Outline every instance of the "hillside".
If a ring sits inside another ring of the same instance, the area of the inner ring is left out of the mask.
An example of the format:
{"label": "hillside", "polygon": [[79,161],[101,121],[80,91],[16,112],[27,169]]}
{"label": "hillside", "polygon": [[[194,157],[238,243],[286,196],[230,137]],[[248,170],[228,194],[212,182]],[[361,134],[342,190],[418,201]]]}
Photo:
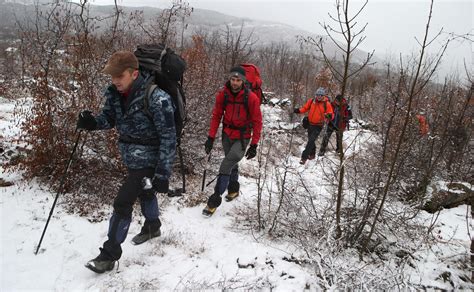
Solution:
{"label": "hillside", "polygon": [[[202,9],[194,9],[190,17],[186,20],[187,28],[185,31],[185,36],[190,37],[193,33],[204,31],[208,33],[215,31],[221,31],[225,30],[227,26],[233,31],[239,31],[242,25],[244,25],[243,33],[246,35],[252,33],[256,47],[264,47],[273,43],[285,43],[294,49],[298,49],[300,45],[297,41],[297,37],[312,37],[319,40],[319,35],[282,23],[266,21],[261,21],[245,18],[236,17],[210,10]],[[23,22],[26,19],[33,19],[34,11],[34,6],[7,2],[0,2],[0,41],[10,40],[14,38],[15,28],[17,21]],[[149,21],[161,13],[162,9],[153,7],[121,7],[126,15],[136,11],[143,11],[146,20]],[[114,8],[113,6],[103,6],[91,5],[90,17],[98,17],[102,18],[111,14]],[[329,39],[326,43],[327,56],[335,56],[339,53],[336,47]],[[353,54],[354,61],[364,60],[368,53],[360,50],[355,50]]]}
{"label": "hillside", "polygon": [[[97,255],[99,246],[106,237],[109,216],[112,211],[110,203],[101,207],[105,220],[99,221],[66,212],[64,195],[60,198],[38,255],[33,255],[55,195],[36,182],[23,180],[20,173],[3,174],[2,177],[15,185],[0,188],[0,215],[2,219],[2,229],[0,256],[2,260],[1,291],[28,290],[153,290],[225,289],[291,291],[356,288],[361,289],[383,288],[396,289],[418,289],[427,288],[442,289],[473,288],[474,286],[463,281],[464,273],[461,258],[468,253],[469,240],[468,228],[472,228],[472,221],[466,225],[466,205],[441,212],[433,231],[439,238],[439,242],[431,246],[420,245],[404,262],[398,253],[386,252],[383,259],[360,261],[354,249],[334,253],[334,246],[324,244],[326,239],[312,239],[319,241],[321,262],[309,261],[298,243],[288,239],[269,236],[265,230],[257,232],[242,218],[248,216],[249,205],[255,204],[257,193],[256,177],[258,170],[258,162],[244,160],[242,164],[241,195],[233,202],[224,202],[212,218],[203,218],[201,214],[203,204],[188,208],[184,202],[197,195],[194,191],[198,186],[190,187],[190,192],[181,197],[158,196],[163,224],[162,236],[139,246],[132,245],[130,239],[140,228],[142,220],[137,205],[128,237],[123,245],[124,253],[119,265],[111,272],[101,275],[95,274],[82,265]],[[301,175],[312,191],[316,205],[323,205],[330,196],[324,178],[314,174],[323,173],[338,159],[330,153],[325,157],[301,166],[297,156],[291,156],[288,163],[291,172],[287,180],[296,182]],[[4,136],[0,142],[9,149],[11,138],[19,134],[14,126],[13,103],[0,97],[0,128]],[[263,107],[267,130],[282,133],[282,129],[291,129],[294,124],[281,120],[281,108],[267,105]],[[348,132],[345,141],[359,140],[347,149],[347,155],[353,155],[370,140],[374,139],[374,134],[353,125],[354,129]],[[422,213],[415,219],[419,224],[429,226],[433,219],[432,215]],[[335,278],[330,282],[319,279],[322,272]],[[297,138],[296,142],[300,144],[298,152],[303,148],[303,139]],[[401,248],[405,243],[400,240],[397,246]]]}

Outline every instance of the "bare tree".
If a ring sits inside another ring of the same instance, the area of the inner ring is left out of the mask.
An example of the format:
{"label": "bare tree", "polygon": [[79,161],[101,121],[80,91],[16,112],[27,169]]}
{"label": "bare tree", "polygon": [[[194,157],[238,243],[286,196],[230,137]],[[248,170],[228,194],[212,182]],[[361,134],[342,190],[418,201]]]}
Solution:
{"label": "bare tree", "polygon": [[[342,71],[339,67],[337,60],[330,59],[325,50],[325,41],[322,37],[318,40],[308,37],[308,41],[316,45],[321,52],[325,62],[333,74],[334,78],[340,82],[340,94],[344,96],[349,79],[359,73],[365,66],[369,64],[371,58],[374,52],[368,53],[366,58],[362,63],[356,67],[352,66],[352,56],[354,52],[365,39],[364,34],[367,23],[361,28],[356,28],[357,22],[357,18],[363,10],[367,4],[368,0],[352,15],[350,15],[349,8],[349,0],[335,0],[337,14],[334,18],[330,13],[329,16],[339,27],[335,28],[325,23],[319,23],[323,27],[332,43],[342,52]],[[336,237],[339,238],[343,235],[340,225],[341,219],[341,208],[343,197],[344,171],[344,152],[342,148],[343,131],[337,137],[337,142],[341,149],[339,156],[340,160],[339,169],[339,181],[337,193],[336,216],[336,222],[337,228]],[[335,39],[341,35],[344,40],[343,45]]]}
{"label": "bare tree", "polygon": [[390,164],[385,183],[383,185],[383,189],[379,190],[377,196],[377,201],[381,199],[371,226],[370,231],[362,246],[362,250],[366,250],[369,242],[374,232],[378,220],[381,215],[390,187],[396,180],[398,172],[396,171],[399,164],[399,156],[401,156],[401,147],[404,141],[408,126],[410,122],[412,114],[412,107],[416,99],[420,93],[426,86],[436,70],[439,63],[449,43],[449,40],[444,44],[436,59],[432,62],[426,63],[425,56],[427,53],[427,47],[439,36],[441,32],[436,35],[433,39],[428,40],[428,36],[432,14],[434,1],[432,0],[430,4],[429,12],[423,40],[420,44],[420,50],[418,60],[413,75],[405,75],[407,78],[403,78],[402,87],[407,88],[407,103],[404,111],[405,113],[399,133],[396,144]]}
{"label": "bare tree", "polygon": [[253,46],[255,43],[253,36],[253,30],[248,33],[248,34],[244,32],[245,23],[243,21],[237,32],[231,25],[226,24],[225,30],[222,30],[218,33],[219,37],[219,41],[220,45],[217,47],[218,55],[222,58],[221,63],[223,67],[227,70],[239,63],[247,61],[253,52]]}
{"label": "bare tree", "polygon": [[[181,29],[181,40],[184,34],[185,25],[184,23],[186,18],[190,16],[193,10],[187,1],[183,0],[173,0],[170,7],[165,9],[149,23],[145,21],[143,12],[139,12],[141,20],[137,24],[148,37],[148,41],[154,43],[158,40],[158,42],[169,47],[176,47],[179,21],[181,21],[182,28]],[[182,39],[180,43],[184,43]]]}

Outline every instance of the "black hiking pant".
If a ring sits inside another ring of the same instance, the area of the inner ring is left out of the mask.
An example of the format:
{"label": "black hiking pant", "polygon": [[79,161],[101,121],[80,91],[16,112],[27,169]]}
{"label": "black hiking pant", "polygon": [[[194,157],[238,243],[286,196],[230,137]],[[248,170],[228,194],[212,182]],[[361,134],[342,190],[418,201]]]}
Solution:
{"label": "black hiking pant", "polygon": [[313,154],[314,155],[316,149],[315,142],[319,135],[323,127],[322,125],[312,125],[310,124],[307,129],[308,133],[308,141],[303,152],[302,153],[302,157],[300,157],[304,160],[308,160],[309,155]]}
{"label": "black hiking pant", "polygon": [[144,169],[129,169],[128,175],[119,190],[113,204],[114,210],[109,223],[108,240],[104,242],[101,252],[105,252],[108,258],[112,260],[118,260],[121,256],[122,252],[121,245],[127,236],[132,216],[133,206],[138,198],[140,200],[141,210],[145,218],[144,225],[148,225],[155,229],[160,227],[161,223],[159,219],[159,211],[156,194],[148,194],[143,191],[142,179],[145,177],[153,178],[155,170],[152,168],[146,168]]}
{"label": "black hiking pant", "polygon": [[326,134],[323,139],[320,150],[320,152],[325,152],[331,136],[333,132],[336,132],[336,152],[338,152],[342,148],[340,144],[341,141],[342,143],[342,135],[341,131],[338,131],[334,126],[330,125],[328,125],[327,129]]}

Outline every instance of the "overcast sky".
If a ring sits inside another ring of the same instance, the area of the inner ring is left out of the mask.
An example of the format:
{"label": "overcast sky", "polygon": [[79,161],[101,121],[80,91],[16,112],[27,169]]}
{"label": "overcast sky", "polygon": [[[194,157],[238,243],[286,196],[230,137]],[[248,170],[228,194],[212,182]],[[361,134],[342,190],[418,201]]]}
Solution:
{"label": "overcast sky", "polygon": [[[366,39],[360,48],[368,51],[375,50],[377,55],[383,58],[388,55],[409,54],[418,50],[415,38],[422,39],[429,11],[429,0],[370,0],[359,18],[360,25],[368,23],[365,35]],[[328,16],[328,12],[335,15],[335,0],[297,0],[293,1],[287,0],[259,0],[255,1],[247,0],[187,0],[192,7],[215,10],[226,14],[254,19],[275,21],[285,23],[312,32],[323,33],[319,22],[332,23]],[[457,34],[473,33],[473,20],[474,8],[471,0],[439,0],[434,3],[431,35],[434,36],[440,29]],[[474,49],[471,42],[463,42],[455,41],[450,44],[448,54],[443,65],[443,71],[454,70],[462,66],[464,59],[471,68],[474,66],[473,61]],[[119,0],[120,4],[127,6],[145,6],[168,7],[172,0]],[[114,0],[92,0],[92,4],[111,4]],[[364,1],[350,1],[350,7],[359,8]],[[430,52],[435,52],[435,46]]]}

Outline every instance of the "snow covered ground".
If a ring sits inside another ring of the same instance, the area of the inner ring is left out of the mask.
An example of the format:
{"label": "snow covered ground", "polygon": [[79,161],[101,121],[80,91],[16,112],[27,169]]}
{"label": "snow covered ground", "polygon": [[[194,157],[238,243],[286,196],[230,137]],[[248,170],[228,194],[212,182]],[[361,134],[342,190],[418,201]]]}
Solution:
{"label": "snow covered ground", "polygon": [[[66,290],[113,289],[159,289],[165,291],[176,289],[229,288],[252,288],[273,286],[282,291],[303,290],[306,284],[311,282],[311,276],[299,266],[282,260],[283,256],[290,256],[287,247],[265,242],[256,242],[251,235],[232,231],[232,217],[230,213],[234,203],[224,203],[215,216],[209,219],[203,218],[201,214],[202,206],[178,209],[175,204],[170,204],[162,215],[162,237],[138,246],[131,245],[129,236],[123,246],[124,253],[118,269],[103,275],[98,275],[85,268],[84,263],[98,254],[98,248],[106,237],[108,222],[92,223],[83,218],[66,214],[59,205],[55,211],[38,255],[33,255],[47,218],[54,194],[44,191],[34,183],[25,183],[17,176],[8,176],[7,179],[14,181],[16,186],[0,189],[2,220],[1,256],[2,260],[2,291],[26,289]],[[130,229],[130,234],[139,233],[140,226],[135,220]],[[239,269],[238,264],[249,267]]]}
{"label": "snow covered ground", "polygon": [[[108,222],[91,223],[87,219],[66,213],[63,208],[64,202],[60,197],[38,255],[34,253],[50,210],[55,195],[34,181],[30,182],[24,181],[19,173],[5,173],[1,167],[1,178],[14,182],[13,186],[0,188],[1,237],[0,246],[1,269],[0,274],[1,291],[34,290],[158,290],[163,291],[197,289],[228,289],[251,290],[262,288],[266,290],[287,291],[317,290],[318,279],[311,269],[283,259],[299,252],[295,246],[271,240],[264,236],[256,236],[248,231],[235,228],[234,210],[255,196],[255,179],[241,177],[242,195],[233,202],[224,202],[212,218],[201,217],[202,205],[187,208],[178,203],[179,198],[158,197],[161,204],[162,236],[138,246],[131,245],[130,238],[140,230],[140,216],[135,216],[128,237],[122,247],[124,252],[118,268],[106,274],[98,275],[85,268],[84,264],[99,253],[98,249],[106,238]],[[411,284],[451,289],[459,287],[458,283],[451,284],[438,277],[442,272],[449,271],[454,275],[459,274],[459,268],[452,259],[468,257],[470,240],[468,231],[472,232],[472,221],[469,217],[467,205],[441,212],[435,228],[440,240],[433,248],[419,251],[414,255],[415,268],[411,269],[407,278]],[[0,143],[18,133],[13,126],[12,104],[0,98]],[[433,215],[424,214],[420,220],[429,223]],[[357,256],[352,256],[346,262],[357,262]],[[102,207],[111,214],[111,204]],[[473,288],[472,283],[462,286]],[[297,164],[298,158],[294,157],[293,163]]]}

